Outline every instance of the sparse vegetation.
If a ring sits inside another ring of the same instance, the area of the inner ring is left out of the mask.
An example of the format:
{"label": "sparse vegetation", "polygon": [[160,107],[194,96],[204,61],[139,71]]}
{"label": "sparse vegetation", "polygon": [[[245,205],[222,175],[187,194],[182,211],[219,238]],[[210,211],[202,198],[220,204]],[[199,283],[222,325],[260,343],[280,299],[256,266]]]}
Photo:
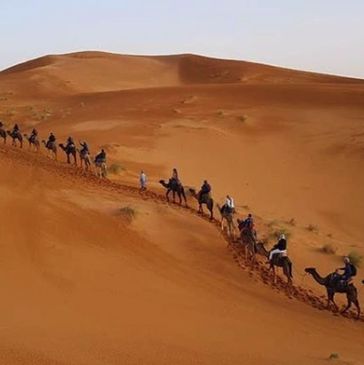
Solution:
{"label": "sparse vegetation", "polygon": [[175,108],[174,110],[173,108],[173,112],[177,114],[181,114],[182,113],[180,109]]}
{"label": "sparse vegetation", "polygon": [[305,228],[309,231],[314,233],[318,233],[319,231],[319,230],[318,226],[311,224],[310,224]]}
{"label": "sparse vegetation", "polygon": [[360,268],[363,257],[356,251],[351,251],[348,255],[349,258],[352,264]]}
{"label": "sparse vegetation", "polygon": [[223,117],[225,116],[225,112],[223,110],[219,110],[217,113],[218,116],[222,118]]}
{"label": "sparse vegetation", "polygon": [[322,250],[320,251],[326,254],[330,254],[332,255],[336,254],[337,250],[337,248],[330,243],[327,243],[322,246],[320,250]]}
{"label": "sparse vegetation", "polygon": [[108,168],[108,172],[112,174],[118,175],[119,174],[126,169],[120,164],[118,163],[115,163],[111,164]]}
{"label": "sparse vegetation", "polygon": [[287,223],[292,226],[296,226],[296,222],[295,218],[291,218]]}
{"label": "sparse vegetation", "polygon": [[237,119],[241,122],[246,122],[247,120],[247,116],[245,115],[240,115],[242,116],[238,116]]}
{"label": "sparse vegetation", "polygon": [[136,213],[135,209],[129,206],[125,206],[125,207],[120,208],[119,213],[124,217],[130,222],[135,218],[136,214]]}
{"label": "sparse vegetation", "polygon": [[339,358],[339,354],[337,353],[331,353],[329,356],[329,360],[338,360]]}

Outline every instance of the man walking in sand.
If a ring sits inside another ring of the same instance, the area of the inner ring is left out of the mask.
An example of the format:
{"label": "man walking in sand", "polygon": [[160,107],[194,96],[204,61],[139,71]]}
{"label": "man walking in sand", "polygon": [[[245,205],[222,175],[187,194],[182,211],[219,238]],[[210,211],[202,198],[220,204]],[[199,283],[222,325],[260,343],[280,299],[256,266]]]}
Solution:
{"label": "man walking in sand", "polygon": [[144,171],[142,170],[141,169],[140,178],[139,176],[140,186],[140,191],[144,191],[147,190],[147,177]]}

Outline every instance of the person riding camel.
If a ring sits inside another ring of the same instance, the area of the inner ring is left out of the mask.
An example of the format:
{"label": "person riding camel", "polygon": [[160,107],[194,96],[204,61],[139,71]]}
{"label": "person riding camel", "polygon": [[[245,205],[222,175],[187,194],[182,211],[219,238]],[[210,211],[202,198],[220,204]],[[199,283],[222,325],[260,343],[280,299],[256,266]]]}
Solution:
{"label": "person riding camel", "polygon": [[18,134],[20,131],[20,129],[17,123],[16,123],[13,128],[12,133],[13,134]]}
{"label": "person riding camel", "polygon": [[36,140],[38,136],[38,132],[34,127],[33,130],[31,132],[29,139],[29,141],[34,143]]}
{"label": "person riding camel", "polygon": [[173,168],[172,173],[171,180],[177,181],[175,182],[179,185],[181,185],[181,181],[180,183],[178,172],[176,168]]}
{"label": "person riding camel", "polygon": [[285,234],[281,234],[277,243],[274,245],[269,254],[269,258],[268,261],[270,262],[275,254],[279,254],[282,256],[287,254],[287,242]]}
{"label": "person riding camel", "polygon": [[201,187],[199,194],[199,201],[201,202],[206,198],[207,200],[210,196],[211,191],[211,187],[207,180],[204,180],[203,185]]}
{"label": "person riding camel", "polygon": [[[352,264],[349,257],[344,257],[344,262],[345,266],[341,268],[336,269],[334,275],[334,279],[336,284],[340,282],[341,282],[346,286],[350,284],[352,280],[352,278],[356,275],[357,271],[357,270],[354,264]],[[339,274],[340,271],[343,271],[343,274]]]}
{"label": "person riding camel", "polygon": [[47,149],[48,148],[51,148],[51,145],[54,144],[55,144],[56,140],[56,138],[54,134],[52,133],[54,132],[51,132],[48,138],[48,140],[46,144]]}
{"label": "person riding camel", "polygon": [[94,163],[106,163],[106,153],[103,148],[102,150],[101,148],[101,152],[98,154],[96,156],[94,161],[96,162]]}
{"label": "person riding camel", "polygon": [[66,150],[68,148],[74,148],[75,146],[75,144],[73,139],[70,135],[67,140],[66,146]]}
{"label": "person riding camel", "polygon": [[85,142],[87,141],[82,142],[80,141],[79,143],[81,147],[81,154],[89,154],[89,148],[87,143]]}
{"label": "person riding camel", "polygon": [[225,211],[229,214],[230,214],[235,212],[235,207],[233,198],[229,195],[227,195],[226,198],[224,205],[221,207],[221,211],[223,212]]}

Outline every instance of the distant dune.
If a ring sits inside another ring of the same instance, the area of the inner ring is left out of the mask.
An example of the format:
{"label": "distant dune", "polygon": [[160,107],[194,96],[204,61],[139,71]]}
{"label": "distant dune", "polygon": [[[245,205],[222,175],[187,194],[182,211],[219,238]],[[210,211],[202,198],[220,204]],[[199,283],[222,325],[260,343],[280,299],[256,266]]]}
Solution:
{"label": "distant dune", "polygon": [[133,56],[112,54],[100,52],[82,52],[65,55],[43,57],[26,62],[7,69],[0,73],[0,80],[4,82],[9,81],[15,82],[23,88],[31,87],[41,93],[50,91],[66,93],[106,91],[141,88],[161,87],[203,84],[240,84],[263,83],[322,83],[363,84],[363,80],[304,72],[242,61],[222,60],[187,54],[170,56]]}

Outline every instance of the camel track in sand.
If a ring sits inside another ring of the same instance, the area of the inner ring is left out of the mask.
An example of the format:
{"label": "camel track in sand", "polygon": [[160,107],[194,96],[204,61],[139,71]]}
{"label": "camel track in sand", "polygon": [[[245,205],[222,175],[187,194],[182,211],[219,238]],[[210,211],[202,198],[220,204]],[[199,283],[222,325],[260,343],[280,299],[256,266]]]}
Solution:
{"label": "camel track in sand", "polygon": [[[297,300],[313,307],[319,310],[327,310],[325,305],[326,301],[323,296],[319,297],[310,290],[298,285],[294,285],[288,290],[286,283],[281,277],[277,276],[277,282],[273,285],[268,267],[259,259],[256,260],[253,268],[247,262],[244,254],[244,250],[239,243],[234,242],[227,236],[226,232],[221,232],[220,223],[217,219],[210,220],[208,216],[199,214],[197,210],[189,206],[185,206],[174,203],[168,203],[164,195],[148,190],[140,193],[139,188],[106,179],[100,179],[92,172],[87,172],[78,167],[66,164],[66,163],[53,160],[42,154],[3,145],[0,149],[1,158],[7,159],[13,162],[14,160],[19,163],[25,165],[32,165],[36,162],[38,167],[42,168],[64,178],[71,178],[75,181],[82,182],[83,186],[87,186],[115,193],[121,193],[144,200],[152,201],[157,204],[169,205],[175,209],[179,209],[199,217],[209,223],[214,225],[219,231],[227,244],[237,265],[242,269],[249,272],[251,277],[259,280],[263,283],[270,286],[280,293],[284,293],[288,298]],[[355,312],[352,310],[346,314],[340,315],[351,320],[355,318]],[[364,322],[363,315],[357,321]],[[335,316],[340,314],[332,312]]]}

